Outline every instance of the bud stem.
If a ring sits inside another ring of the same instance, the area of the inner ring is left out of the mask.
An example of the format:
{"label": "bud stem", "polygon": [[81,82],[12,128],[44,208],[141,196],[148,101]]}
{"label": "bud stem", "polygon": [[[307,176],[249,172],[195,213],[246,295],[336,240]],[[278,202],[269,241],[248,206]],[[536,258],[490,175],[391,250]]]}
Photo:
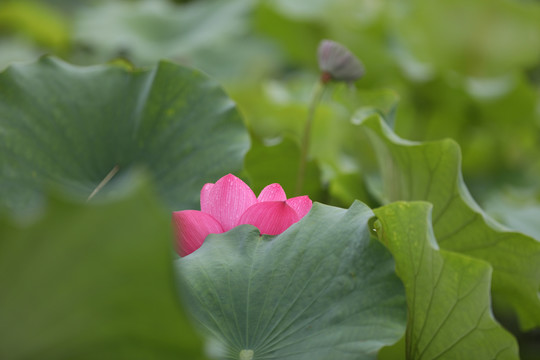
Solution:
{"label": "bud stem", "polygon": [[327,82],[322,81],[318,81],[312,100],[308,109],[308,113],[302,137],[301,146],[301,151],[295,192],[297,196],[301,195],[303,189],[305,174],[307,166],[307,160],[309,149],[311,133],[311,129],[314,119],[316,109],[322,98]]}

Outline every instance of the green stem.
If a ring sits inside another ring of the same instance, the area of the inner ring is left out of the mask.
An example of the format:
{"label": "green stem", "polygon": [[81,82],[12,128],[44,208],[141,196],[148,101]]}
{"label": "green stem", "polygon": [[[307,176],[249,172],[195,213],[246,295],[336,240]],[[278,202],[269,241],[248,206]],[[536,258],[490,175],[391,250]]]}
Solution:
{"label": "green stem", "polygon": [[323,95],[324,91],[326,87],[326,82],[319,81],[313,95],[312,101],[309,106],[308,113],[304,129],[302,136],[300,160],[298,170],[296,188],[295,190],[296,196],[301,195],[303,189],[305,174],[307,166],[307,160],[309,149],[311,133],[311,128],[314,120],[315,114],[316,109]]}

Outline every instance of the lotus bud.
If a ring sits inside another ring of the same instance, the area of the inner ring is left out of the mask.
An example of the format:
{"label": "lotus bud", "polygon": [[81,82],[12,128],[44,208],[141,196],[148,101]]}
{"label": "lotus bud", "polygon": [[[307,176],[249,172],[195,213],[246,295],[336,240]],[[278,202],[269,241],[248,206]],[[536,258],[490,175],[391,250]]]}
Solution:
{"label": "lotus bud", "polygon": [[322,72],[321,77],[321,82],[326,83],[332,80],[337,81],[342,81],[351,83],[359,79],[364,73],[364,67],[357,57],[344,46],[336,42],[329,40],[322,40],[317,50],[319,67]]}

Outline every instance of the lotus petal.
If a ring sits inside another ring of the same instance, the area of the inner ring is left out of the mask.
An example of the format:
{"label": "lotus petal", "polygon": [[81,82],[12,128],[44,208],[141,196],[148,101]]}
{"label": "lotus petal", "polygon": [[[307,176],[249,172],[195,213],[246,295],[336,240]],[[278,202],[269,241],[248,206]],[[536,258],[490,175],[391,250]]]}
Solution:
{"label": "lotus petal", "polygon": [[223,233],[224,231],[222,227],[218,221],[210,215],[196,210],[184,210],[182,211],[173,212],[172,218],[173,220],[176,236],[176,248],[180,256],[184,256],[188,255],[199,248],[210,233]]}
{"label": "lotus petal", "polygon": [[285,201],[269,201],[258,203],[252,206],[242,215],[237,224],[237,225],[248,224],[256,226],[262,234],[275,235],[280,234],[293,224],[297,222],[300,218],[294,209],[289,206]]}
{"label": "lotus petal", "polygon": [[275,183],[267,186],[263,189],[257,198],[258,202],[273,201],[286,201],[286,196],[285,192],[279,183]]}
{"label": "lotus petal", "polygon": [[300,196],[288,199],[286,202],[289,206],[295,210],[301,220],[311,209],[312,205],[312,200],[306,195],[304,196]]}
{"label": "lotus petal", "polygon": [[210,195],[211,189],[216,185],[212,183],[206,183],[201,190],[200,197],[200,201],[201,211],[207,213],[209,213],[210,203]]}
{"label": "lotus petal", "polygon": [[244,212],[251,206],[257,203],[257,199],[251,188],[240,179],[232,174],[228,174],[217,181],[210,189],[201,203],[205,207],[202,211],[213,216],[221,225],[224,231],[228,231],[234,227]]}

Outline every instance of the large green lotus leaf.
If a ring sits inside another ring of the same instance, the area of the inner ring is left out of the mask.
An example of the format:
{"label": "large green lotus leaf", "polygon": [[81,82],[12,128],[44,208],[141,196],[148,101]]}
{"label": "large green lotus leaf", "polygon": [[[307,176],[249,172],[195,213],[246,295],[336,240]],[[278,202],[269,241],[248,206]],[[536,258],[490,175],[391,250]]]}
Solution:
{"label": "large green lotus leaf", "polygon": [[347,210],[316,203],[308,215],[278,236],[261,235],[252,225],[243,225],[223,234],[209,236],[199,250],[177,261],[178,278],[185,297],[186,306],[198,321],[204,331],[222,347],[221,359],[374,359],[382,346],[396,342],[403,334],[405,323],[405,301],[402,285],[395,275],[394,262],[388,251],[369,233],[368,220],[373,217],[372,211],[362,203],[356,202]]}
{"label": "large green lotus leaf", "polygon": [[119,167],[120,174],[133,167],[144,167],[148,169],[164,201],[174,209],[198,207],[199,191],[205,182],[211,182],[229,172],[237,172],[242,166],[243,157],[249,146],[249,138],[233,102],[229,99],[216,83],[199,72],[166,62],[146,70],[134,70],[118,65],[76,67],[52,58],[43,58],[36,63],[12,66],[0,74],[0,180],[0,208],[23,209],[37,199],[43,186],[59,186],[81,197],[87,197],[115,166]]}
{"label": "large green lotus leaf", "polygon": [[171,247],[170,217],[147,186],[133,180],[126,183],[124,188],[127,195],[117,198],[113,203],[79,204],[56,197],[51,199],[43,213],[31,224],[22,225],[5,219],[0,219],[0,358],[13,360],[50,359],[202,359],[202,344],[180,307],[174,287]]}
{"label": "large green lotus leaf", "polygon": [[538,294],[540,283],[540,242],[521,233],[509,231],[493,221],[479,208],[470,195],[462,179],[460,168],[460,147],[452,140],[420,143],[407,141],[397,137],[378,117],[367,118],[360,126],[368,133],[379,161],[383,180],[383,193],[387,201],[410,200],[424,200],[433,203],[433,229],[439,244],[442,248],[485,260],[493,266],[493,294],[513,306],[519,316],[522,326],[526,329],[540,325],[540,301]]}
{"label": "large green lotus leaf", "polygon": [[431,227],[431,205],[423,202],[396,202],[374,210],[379,222],[374,222],[380,239],[392,253],[396,262],[396,272],[405,284],[408,308],[408,320],[406,336],[406,359],[519,359],[517,341],[494,320],[491,310],[490,293],[491,267],[483,261],[439,249]]}
{"label": "large green lotus leaf", "polygon": [[28,59],[34,59],[43,54],[28,40],[11,39],[0,39],[0,71],[5,69],[10,64],[14,62],[27,60]]}

